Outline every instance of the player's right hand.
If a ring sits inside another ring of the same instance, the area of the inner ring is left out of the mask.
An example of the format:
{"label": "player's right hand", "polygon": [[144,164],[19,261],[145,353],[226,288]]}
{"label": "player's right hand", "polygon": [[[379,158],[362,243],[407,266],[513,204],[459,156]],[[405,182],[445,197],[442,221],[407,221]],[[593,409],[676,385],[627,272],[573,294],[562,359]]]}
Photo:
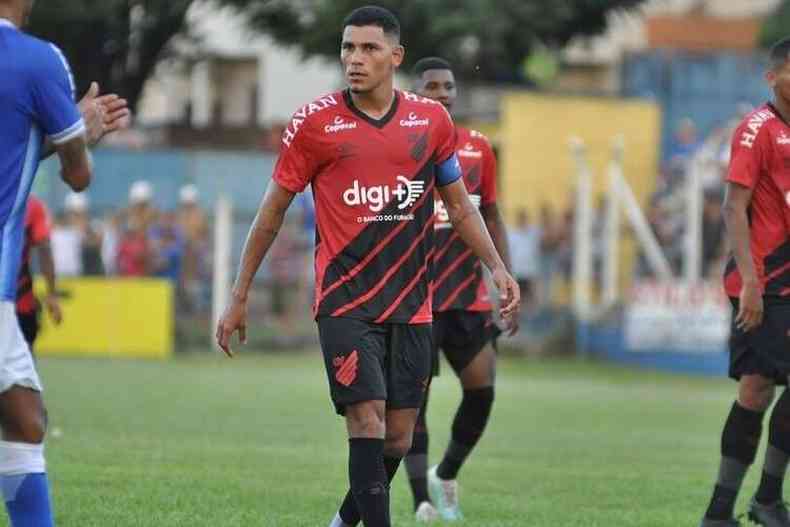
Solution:
{"label": "player's right hand", "polygon": [[745,282],[742,287],[739,300],[739,310],[735,322],[737,327],[744,332],[748,332],[760,326],[763,320],[764,306],[762,294],[759,284],[752,282]]}
{"label": "player's right hand", "polygon": [[217,344],[228,357],[234,357],[230,344],[231,338],[237,330],[239,334],[239,342],[246,345],[246,329],[247,305],[245,301],[233,298],[230,303],[226,308],[218,323],[216,334]]}
{"label": "player's right hand", "polygon": [[62,321],[62,312],[57,294],[53,293],[49,294],[45,297],[45,304],[48,311],[55,325],[60,325]]}
{"label": "player's right hand", "polygon": [[[492,273],[492,279],[499,292],[500,298],[500,315],[505,321],[518,317],[520,306],[520,290],[517,283],[504,267],[496,268]],[[509,328],[513,334],[514,333],[512,324]]]}

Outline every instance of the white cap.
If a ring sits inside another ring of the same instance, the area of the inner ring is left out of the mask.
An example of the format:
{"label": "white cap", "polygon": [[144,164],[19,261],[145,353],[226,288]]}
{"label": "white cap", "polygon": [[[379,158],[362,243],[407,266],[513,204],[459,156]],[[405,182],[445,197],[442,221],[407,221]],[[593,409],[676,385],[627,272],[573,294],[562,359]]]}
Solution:
{"label": "white cap", "polygon": [[150,183],[145,180],[139,180],[134,182],[130,188],[129,195],[129,204],[134,205],[145,203],[151,200],[153,193],[153,189]]}
{"label": "white cap", "polygon": [[64,203],[64,207],[67,212],[85,212],[88,208],[88,200],[86,195],[84,194],[72,192],[65,197]]}
{"label": "white cap", "polygon": [[179,193],[179,197],[181,204],[193,204],[197,203],[199,194],[197,187],[193,184],[187,184],[181,188]]}

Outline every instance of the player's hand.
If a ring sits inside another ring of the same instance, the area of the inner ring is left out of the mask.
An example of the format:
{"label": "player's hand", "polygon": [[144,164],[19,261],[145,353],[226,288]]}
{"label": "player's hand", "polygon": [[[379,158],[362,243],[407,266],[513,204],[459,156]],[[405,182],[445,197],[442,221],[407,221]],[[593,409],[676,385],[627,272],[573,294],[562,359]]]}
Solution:
{"label": "player's hand", "polygon": [[520,328],[519,315],[518,311],[507,318],[503,318],[504,326],[504,330],[507,336],[511,337],[517,334]]}
{"label": "player's hand", "polygon": [[51,293],[46,296],[45,301],[45,305],[47,310],[55,325],[60,325],[62,321],[62,312],[60,304],[58,297],[56,293]]}
{"label": "player's hand", "polygon": [[228,357],[232,357],[233,353],[230,346],[231,338],[237,330],[239,334],[239,342],[246,345],[246,329],[247,307],[246,301],[243,301],[233,298],[230,303],[226,308],[218,323],[216,334],[217,344]]}
{"label": "player's hand", "polygon": [[128,102],[115,94],[99,95],[100,91],[98,83],[93,82],[88,91],[78,105],[86,125],[88,141],[91,146],[95,145],[107,134],[129,127],[131,120],[131,113],[128,107]]}
{"label": "player's hand", "polygon": [[[492,279],[499,292],[500,315],[505,321],[517,319],[520,307],[520,290],[518,284],[502,265],[492,271]],[[512,325],[509,325],[511,335],[514,334]]]}
{"label": "player's hand", "polygon": [[744,332],[748,332],[760,326],[763,319],[764,305],[760,286],[754,282],[745,282],[742,287],[739,300],[739,310],[735,321],[738,328]]}

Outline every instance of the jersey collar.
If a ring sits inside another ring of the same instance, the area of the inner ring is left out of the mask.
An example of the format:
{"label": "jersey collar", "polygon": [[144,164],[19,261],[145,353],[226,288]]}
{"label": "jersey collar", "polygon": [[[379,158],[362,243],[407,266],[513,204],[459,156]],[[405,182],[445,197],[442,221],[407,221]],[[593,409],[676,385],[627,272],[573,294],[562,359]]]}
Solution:
{"label": "jersey collar", "polygon": [[389,111],[381,119],[374,119],[359,109],[355,106],[349,89],[345,89],[343,93],[344,100],[348,108],[356,115],[373,126],[380,129],[387,125],[397,113],[400,99],[398,92],[394,90],[394,100]]}
{"label": "jersey collar", "polygon": [[8,19],[4,18],[0,18],[0,27],[10,27],[14,29],[17,29],[16,25],[11,21]]}

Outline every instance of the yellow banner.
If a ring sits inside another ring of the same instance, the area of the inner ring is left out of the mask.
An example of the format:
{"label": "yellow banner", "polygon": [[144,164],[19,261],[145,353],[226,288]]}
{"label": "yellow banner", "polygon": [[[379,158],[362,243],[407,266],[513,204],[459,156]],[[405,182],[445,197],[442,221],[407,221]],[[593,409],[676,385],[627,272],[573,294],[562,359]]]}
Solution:
{"label": "yellow banner", "polygon": [[[70,355],[153,358],[160,359],[168,358],[173,352],[173,287],[167,280],[147,279],[64,278],[59,280],[58,289],[66,294],[62,299],[63,323],[56,327],[46,312],[42,313],[42,326],[35,348],[36,355],[45,356]],[[43,280],[37,279],[36,289],[40,299],[44,289]]]}

